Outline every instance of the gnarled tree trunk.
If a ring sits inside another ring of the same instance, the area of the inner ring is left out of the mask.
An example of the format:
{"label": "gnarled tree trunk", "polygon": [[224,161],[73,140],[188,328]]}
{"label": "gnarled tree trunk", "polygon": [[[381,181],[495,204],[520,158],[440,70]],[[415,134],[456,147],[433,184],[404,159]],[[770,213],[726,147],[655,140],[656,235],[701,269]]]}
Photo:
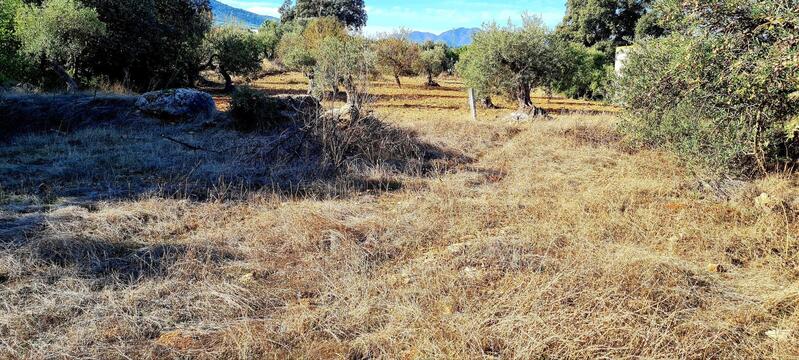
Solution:
{"label": "gnarled tree trunk", "polygon": [[436,82],[434,81],[432,72],[427,72],[427,81],[426,86],[431,87],[436,87],[441,86]]}
{"label": "gnarled tree trunk", "polygon": [[488,109],[494,109],[497,107],[496,106],[493,102],[490,96],[485,96],[480,101],[483,108]]}
{"label": "gnarled tree trunk", "polygon": [[518,101],[519,111],[525,111],[534,110],[535,108],[532,102],[530,92],[531,92],[531,88],[529,84],[523,82],[518,84],[516,96]]}
{"label": "gnarled tree trunk", "polygon": [[67,87],[67,91],[71,93],[79,90],[79,87],[76,81],[69,74],[63,67],[62,65],[54,61],[50,61],[50,66],[65,83]]}
{"label": "gnarled tree trunk", "polygon": [[394,73],[396,74],[394,74],[395,81],[398,87],[401,88],[402,88],[402,86],[399,74]]}
{"label": "gnarled tree trunk", "polygon": [[360,115],[361,101],[360,94],[359,94],[353,78],[350,76],[344,80],[343,84],[345,88],[346,96],[346,101],[347,107],[350,113],[350,118],[353,120],[357,119]]}
{"label": "gnarled tree trunk", "polygon": [[225,86],[224,91],[227,92],[231,92],[235,90],[235,88],[233,84],[232,78],[225,68],[221,67],[220,69],[220,73],[223,77],[225,81]]}

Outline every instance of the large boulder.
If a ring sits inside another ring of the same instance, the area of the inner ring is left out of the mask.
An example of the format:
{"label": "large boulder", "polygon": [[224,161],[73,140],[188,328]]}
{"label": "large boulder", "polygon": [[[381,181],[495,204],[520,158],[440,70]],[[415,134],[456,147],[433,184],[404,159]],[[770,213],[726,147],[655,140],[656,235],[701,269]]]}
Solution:
{"label": "large boulder", "polygon": [[136,108],[145,113],[159,118],[176,121],[203,121],[211,119],[214,115],[216,111],[216,107],[212,97],[207,93],[192,89],[181,88],[150,92],[141,95],[136,102]]}

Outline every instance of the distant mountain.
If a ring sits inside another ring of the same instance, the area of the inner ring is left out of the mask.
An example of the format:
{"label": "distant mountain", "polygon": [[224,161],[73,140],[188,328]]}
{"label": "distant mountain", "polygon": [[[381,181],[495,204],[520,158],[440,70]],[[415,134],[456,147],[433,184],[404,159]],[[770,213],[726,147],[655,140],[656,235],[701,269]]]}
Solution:
{"label": "distant mountain", "polygon": [[214,22],[216,25],[237,23],[250,28],[259,28],[266,20],[278,20],[277,18],[269,16],[261,15],[227,5],[216,0],[210,0],[210,4],[214,18]]}
{"label": "distant mountain", "polygon": [[459,28],[457,29],[450,30],[438,35],[432,33],[415,31],[409,34],[410,40],[418,43],[422,43],[428,41],[443,42],[452,47],[459,47],[471,44],[473,34],[481,30],[478,28]]}

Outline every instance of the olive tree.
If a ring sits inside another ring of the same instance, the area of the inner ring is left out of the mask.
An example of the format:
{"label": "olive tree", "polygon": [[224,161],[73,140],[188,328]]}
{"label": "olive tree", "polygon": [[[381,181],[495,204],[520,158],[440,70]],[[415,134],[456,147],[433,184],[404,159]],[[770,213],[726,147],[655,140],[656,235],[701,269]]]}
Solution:
{"label": "olive tree", "polygon": [[419,57],[418,66],[421,73],[426,75],[427,81],[426,85],[431,87],[440,86],[433,79],[446,70],[448,63],[447,45],[443,44],[426,43],[422,46],[422,50]]}
{"label": "olive tree", "polygon": [[320,76],[319,84],[323,90],[329,86],[335,89],[339,83],[344,86],[347,104],[353,112],[360,108],[365,87],[368,83],[369,77],[374,67],[374,55],[369,47],[367,40],[360,36],[351,36],[341,37],[331,36],[324,39],[320,45],[318,54],[316,71]]}
{"label": "olive tree", "polygon": [[299,20],[293,23],[283,24],[290,29],[282,37],[277,48],[277,57],[281,64],[290,70],[302,72],[309,80],[308,94],[313,93],[315,86],[315,72],[321,44],[326,38],[333,37],[341,39],[347,36],[345,25],[334,18],[327,17],[313,19],[306,22]]}
{"label": "olive tree", "polygon": [[237,75],[249,76],[258,72],[261,68],[261,60],[262,48],[254,34],[248,30],[243,28],[232,26],[224,26],[213,30],[207,35],[206,42],[206,46],[208,50],[209,61],[207,66],[218,71],[225,81],[225,91],[231,91],[234,89],[232,76]]}
{"label": "olive tree", "polygon": [[44,61],[56,72],[66,85],[69,92],[78,90],[79,86],[77,82],[70,73],[74,73],[86,50],[101,36],[106,32],[106,25],[98,19],[97,13],[94,9],[85,7],[75,0],[45,0],[41,6],[27,5],[20,8],[15,19],[15,30],[21,44],[20,51],[34,59],[40,59]]}
{"label": "olive tree", "polygon": [[393,34],[378,40],[374,44],[374,49],[377,60],[377,64],[381,72],[393,76],[398,87],[402,87],[400,77],[416,75],[416,71],[420,57],[420,50],[418,45],[410,41],[405,34],[401,33]]}
{"label": "olive tree", "polygon": [[284,29],[279,22],[268,20],[261,25],[256,36],[261,47],[262,55],[265,59],[274,60],[277,54],[277,48],[283,34]]}
{"label": "olive tree", "polygon": [[520,111],[531,112],[537,111],[531,100],[531,90],[538,87],[550,85],[562,76],[564,60],[560,42],[556,41],[539,18],[524,15],[522,27],[510,25],[501,28],[495,24],[486,25],[483,30],[475,34],[473,43],[464,55],[459,70],[468,86],[478,89],[483,95],[500,94],[516,100]]}

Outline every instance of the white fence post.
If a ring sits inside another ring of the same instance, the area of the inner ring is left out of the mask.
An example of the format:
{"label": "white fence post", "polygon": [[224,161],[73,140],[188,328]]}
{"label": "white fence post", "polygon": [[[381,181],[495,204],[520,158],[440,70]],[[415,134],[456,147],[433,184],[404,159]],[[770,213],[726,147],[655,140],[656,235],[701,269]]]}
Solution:
{"label": "white fence post", "polygon": [[477,120],[477,113],[476,104],[475,93],[473,88],[469,88],[468,91],[469,98],[469,102],[471,114],[471,116],[473,120]]}

